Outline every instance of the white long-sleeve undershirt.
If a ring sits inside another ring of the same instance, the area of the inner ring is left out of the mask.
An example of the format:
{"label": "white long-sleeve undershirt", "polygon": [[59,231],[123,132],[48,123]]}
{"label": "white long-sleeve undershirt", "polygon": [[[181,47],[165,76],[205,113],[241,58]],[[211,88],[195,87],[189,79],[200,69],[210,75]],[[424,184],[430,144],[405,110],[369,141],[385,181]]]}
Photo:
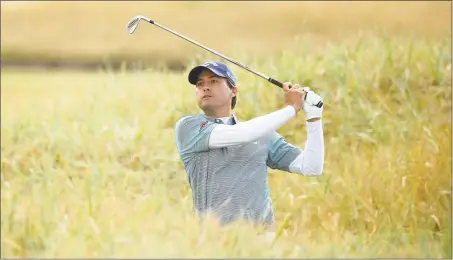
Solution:
{"label": "white long-sleeve undershirt", "polygon": [[254,141],[262,137],[275,131],[296,115],[295,109],[291,106],[286,107],[263,116],[257,117],[253,119],[233,125],[228,125],[220,124],[213,129],[210,136],[209,144],[209,148],[221,148]]}
{"label": "white long-sleeve undershirt", "polygon": [[323,171],[324,157],[325,153],[324,146],[323,129],[321,120],[313,122],[307,122],[307,140],[305,144],[305,147],[301,154],[290,164],[289,168],[290,172],[302,174],[306,176],[317,176],[321,175]]}
{"label": "white long-sleeve undershirt", "polygon": [[[277,130],[296,115],[294,108],[291,105],[263,116],[257,117],[253,119],[233,125],[218,124],[211,132],[209,143],[209,148],[220,148],[254,141]],[[290,164],[289,168],[290,172],[302,174],[306,176],[317,176],[322,174],[324,159],[324,144],[322,122],[319,120],[314,122],[307,122],[307,140],[304,149],[300,155]]]}

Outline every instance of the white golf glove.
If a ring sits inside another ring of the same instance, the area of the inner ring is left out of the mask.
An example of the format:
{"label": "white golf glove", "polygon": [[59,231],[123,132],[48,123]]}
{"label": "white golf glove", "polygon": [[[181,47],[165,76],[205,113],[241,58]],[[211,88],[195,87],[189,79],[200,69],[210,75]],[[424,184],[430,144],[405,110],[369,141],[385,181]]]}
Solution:
{"label": "white golf glove", "polygon": [[311,91],[309,87],[304,87],[303,90],[307,93],[305,98],[304,103],[303,109],[306,115],[306,119],[308,120],[314,118],[322,118],[323,106],[320,108],[316,106],[318,103],[323,101],[321,97],[317,94],[312,91]]}

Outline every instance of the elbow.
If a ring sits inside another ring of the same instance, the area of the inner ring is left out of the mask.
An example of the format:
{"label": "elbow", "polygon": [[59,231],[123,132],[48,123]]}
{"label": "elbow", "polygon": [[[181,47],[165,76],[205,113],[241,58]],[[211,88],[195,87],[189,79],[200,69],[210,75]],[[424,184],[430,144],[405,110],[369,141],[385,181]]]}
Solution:
{"label": "elbow", "polygon": [[322,175],[323,173],[322,169],[321,171],[312,171],[304,173],[305,176],[310,177],[318,177]]}
{"label": "elbow", "polygon": [[321,163],[320,165],[312,167],[306,167],[303,172],[304,177],[305,176],[312,177],[317,177],[322,175],[323,173],[323,166]]}
{"label": "elbow", "polygon": [[320,167],[314,171],[313,172],[313,176],[319,176],[323,175],[323,168],[322,166]]}

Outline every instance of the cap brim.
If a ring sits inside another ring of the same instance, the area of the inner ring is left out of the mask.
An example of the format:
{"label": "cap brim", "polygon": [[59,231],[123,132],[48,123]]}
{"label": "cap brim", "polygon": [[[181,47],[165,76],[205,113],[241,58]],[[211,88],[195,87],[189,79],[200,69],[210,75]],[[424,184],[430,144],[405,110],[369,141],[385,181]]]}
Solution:
{"label": "cap brim", "polygon": [[221,73],[220,72],[210,68],[203,66],[200,65],[193,68],[189,73],[188,78],[189,82],[193,85],[195,85],[201,72],[205,69],[209,70],[210,71],[216,75],[220,77],[222,77],[226,78],[226,76]]}

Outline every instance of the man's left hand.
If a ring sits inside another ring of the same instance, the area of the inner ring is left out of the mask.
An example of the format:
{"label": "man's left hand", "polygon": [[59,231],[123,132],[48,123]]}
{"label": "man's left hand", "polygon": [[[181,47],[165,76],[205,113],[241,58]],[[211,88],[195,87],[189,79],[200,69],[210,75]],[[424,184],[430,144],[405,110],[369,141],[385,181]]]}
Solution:
{"label": "man's left hand", "polygon": [[304,113],[305,111],[307,121],[311,122],[316,121],[321,119],[323,110],[323,106],[320,108],[315,105],[323,101],[321,97],[317,94],[312,91],[311,91],[309,87],[305,87],[301,90],[306,93],[306,96],[303,107]]}

